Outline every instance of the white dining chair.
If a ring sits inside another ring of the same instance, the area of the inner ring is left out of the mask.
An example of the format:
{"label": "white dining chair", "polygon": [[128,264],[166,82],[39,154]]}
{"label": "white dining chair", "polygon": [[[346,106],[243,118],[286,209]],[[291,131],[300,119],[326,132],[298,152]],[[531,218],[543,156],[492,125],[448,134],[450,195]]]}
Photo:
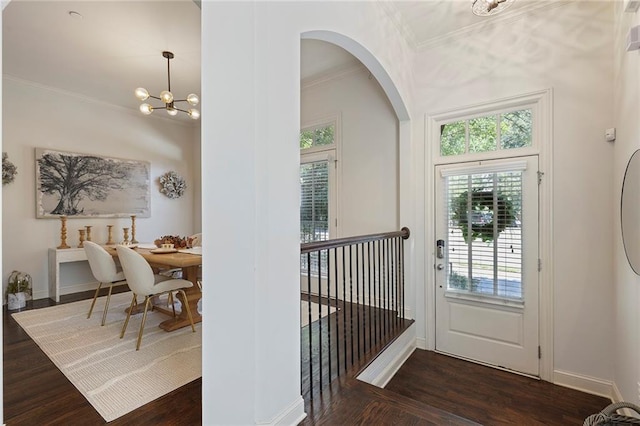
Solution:
{"label": "white dining chair", "polygon": [[[183,300],[188,300],[184,289],[193,285],[190,281],[182,279],[169,279],[158,282],[155,277],[150,265],[140,254],[129,248],[118,245],[116,249],[121,265],[129,287],[133,293],[131,305],[121,332],[120,338],[124,337],[131,313],[136,303],[136,296],[144,296],[144,311],[137,339],[136,350],[139,350],[145,323],[149,306],[153,297],[168,294],[169,302],[172,307],[174,319],[176,315],[173,300],[173,292],[179,292],[183,295]],[[182,304],[184,310],[185,308],[191,324],[192,331],[195,332],[195,327],[190,309],[188,304]]]}
{"label": "white dining chair", "polygon": [[202,233],[197,233],[189,237],[190,241],[191,239],[191,246],[194,247],[201,247],[202,245]]}
{"label": "white dining chair", "polygon": [[116,264],[113,258],[104,248],[97,244],[90,241],[85,241],[83,245],[93,275],[99,283],[94,295],[87,318],[91,317],[100,289],[104,286],[108,286],[108,293],[102,318],[101,326],[104,326],[108,309],[113,286],[123,284],[126,282],[123,271],[118,271]]}

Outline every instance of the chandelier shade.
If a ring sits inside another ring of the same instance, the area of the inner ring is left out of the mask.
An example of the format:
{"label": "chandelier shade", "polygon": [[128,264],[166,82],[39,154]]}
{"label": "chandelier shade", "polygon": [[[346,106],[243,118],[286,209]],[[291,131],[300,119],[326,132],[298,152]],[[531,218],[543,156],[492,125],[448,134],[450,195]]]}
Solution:
{"label": "chandelier shade", "polygon": [[472,11],[475,15],[480,16],[488,16],[497,14],[509,7],[516,0],[472,0]]}
{"label": "chandelier shade", "polygon": [[155,107],[148,103],[141,104],[139,108],[142,114],[149,115],[155,110],[164,109],[169,115],[174,116],[181,112],[185,113],[192,119],[196,120],[200,117],[200,113],[196,108],[183,109],[179,108],[174,104],[181,102],[187,102],[190,106],[195,106],[199,104],[199,97],[193,93],[188,94],[185,99],[175,99],[171,91],[170,72],[170,60],[174,58],[174,53],[167,51],[163,51],[162,56],[167,59],[167,89],[160,92],[159,96],[150,95],[147,89],[140,87],[135,89],[134,93],[137,99],[144,102],[150,98],[158,100],[165,105],[161,107]]}

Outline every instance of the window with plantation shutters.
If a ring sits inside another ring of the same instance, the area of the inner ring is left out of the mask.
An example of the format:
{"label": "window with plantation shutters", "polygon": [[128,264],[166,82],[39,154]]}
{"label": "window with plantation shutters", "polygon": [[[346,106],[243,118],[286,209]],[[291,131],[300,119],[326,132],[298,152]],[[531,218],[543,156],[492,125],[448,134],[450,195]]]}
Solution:
{"label": "window with plantation shutters", "polygon": [[[335,165],[337,154],[337,119],[334,121],[317,123],[309,127],[303,128],[300,133],[300,150],[301,154],[300,177],[300,242],[305,243],[328,240],[335,237],[336,227]],[[323,271],[318,271],[318,253],[311,253],[311,266],[307,265],[308,259],[305,255],[301,259],[301,272],[305,274],[309,273],[315,276],[326,275],[327,260],[322,258]]]}
{"label": "window with plantation shutters", "polygon": [[468,174],[459,172],[444,176],[447,213],[447,289],[451,291],[466,292],[489,296],[519,300],[523,298],[522,275],[522,180],[523,168],[518,165],[512,165],[510,169]]}
{"label": "window with plantation shutters", "polygon": [[301,243],[317,241],[321,241],[329,239],[329,180],[328,169],[329,165],[328,160],[324,160],[310,163],[302,164],[300,168],[300,186],[301,190],[300,221],[301,228],[300,235],[300,239]]}

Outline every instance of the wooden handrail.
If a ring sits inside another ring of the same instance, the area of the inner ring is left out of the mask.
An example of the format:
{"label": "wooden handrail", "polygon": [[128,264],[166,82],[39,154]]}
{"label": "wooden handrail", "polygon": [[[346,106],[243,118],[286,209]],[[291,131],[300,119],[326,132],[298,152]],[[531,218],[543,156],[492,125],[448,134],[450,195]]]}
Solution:
{"label": "wooden handrail", "polygon": [[300,253],[303,254],[316,251],[329,249],[368,242],[392,238],[401,237],[406,240],[410,235],[410,229],[404,226],[400,231],[397,231],[359,236],[348,237],[316,242],[304,243],[300,245]]}

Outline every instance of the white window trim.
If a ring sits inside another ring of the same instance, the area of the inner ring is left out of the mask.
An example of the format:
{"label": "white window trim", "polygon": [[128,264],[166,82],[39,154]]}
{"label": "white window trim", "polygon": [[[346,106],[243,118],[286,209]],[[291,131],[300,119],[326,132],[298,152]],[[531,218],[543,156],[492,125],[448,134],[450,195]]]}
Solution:
{"label": "white window trim", "polygon": [[341,151],[341,117],[339,113],[334,115],[328,116],[312,120],[302,124],[300,128],[300,133],[307,130],[311,130],[330,125],[334,125],[334,143],[331,145],[326,145],[300,150],[300,165],[325,160],[329,160],[329,239],[339,238],[339,217],[341,177],[341,163],[340,159]]}
{"label": "white window trim", "polygon": [[539,246],[542,269],[540,273],[539,300],[539,342],[541,349],[540,378],[553,383],[554,379],[554,322],[553,311],[554,303],[553,292],[554,288],[553,263],[553,149],[553,89],[544,90],[498,100],[425,115],[425,145],[424,156],[425,172],[424,176],[425,202],[424,206],[426,239],[424,270],[426,281],[426,318],[427,336],[425,349],[433,350],[435,346],[435,278],[434,274],[435,256],[435,247],[434,211],[435,193],[433,187],[436,165],[493,158],[502,158],[497,152],[460,155],[453,158],[440,156],[440,125],[447,122],[510,108],[519,109],[531,105],[534,123],[531,147],[505,150],[504,157],[539,155],[539,170],[544,174],[539,187]]}
{"label": "white window trim", "polygon": [[[537,92],[530,94],[518,96],[442,112],[429,117],[430,132],[427,136],[432,142],[432,157],[435,165],[469,161],[507,158],[519,156],[535,155],[539,153],[545,136],[543,123],[547,106],[545,100],[547,92]],[[468,153],[456,155],[444,156],[440,155],[440,126],[453,122],[487,116],[507,113],[524,109],[532,109],[532,144],[528,147],[505,149],[500,148],[494,151],[477,153]]]}

